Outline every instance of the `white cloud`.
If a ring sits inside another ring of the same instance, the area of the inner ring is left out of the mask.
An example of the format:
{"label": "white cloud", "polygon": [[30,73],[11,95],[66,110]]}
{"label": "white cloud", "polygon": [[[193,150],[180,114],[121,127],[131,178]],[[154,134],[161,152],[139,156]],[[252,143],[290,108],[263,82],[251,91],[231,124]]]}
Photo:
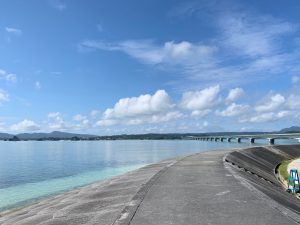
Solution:
{"label": "white cloud", "polygon": [[206,115],[212,108],[220,103],[220,98],[219,94],[220,90],[219,84],[199,91],[189,92],[185,92],[182,97],[181,104],[180,102],[181,107],[186,108],[184,109],[192,110],[192,115],[195,116],[199,115],[200,116]]}
{"label": "white cloud", "polygon": [[48,118],[52,118],[50,119],[54,118],[53,119],[61,117],[61,113],[59,112],[50,112],[52,113],[48,113]]}
{"label": "white cloud", "polygon": [[22,34],[22,30],[16,28],[10,27],[6,27],[5,29],[7,33],[13,34],[17,36],[21,36]]}
{"label": "white cloud", "polygon": [[224,117],[228,117],[240,115],[247,112],[248,111],[250,107],[248,105],[242,104],[237,104],[233,103],[229,105],[225,110],[221,111],[216,111],[216,115],[222,116]]}
{"label": "white cloud", "polygon": [[95,117],[101,112],[97,110],[92,110],[90,113],[91,118],[92,117]]}
{"label": "white cloud", "polygon": [[79,46],[82,49],[95,49],[113,51],[120,51],[125,53],[147,64],[155,64],[178,65],[193,65],[197,63],[206,62],[211,59],[211,57],[216,50],[216,48],[212,46],[208,46],[200,44],[196,44],[186,41],[176,43],[172,41],[166,42],[162,45],[156,45],[151,41],[141,40],[143,41],[132,40],[116,43],[108,43],[101,41],[89,40],[81,42]]}
{"label": "white cloud", "polygon": [[56,130],[64,130],[68,128],[69,128],[65,122],[61,113],[59,112],[52,112],[48,114],[48,121],[49,119],[48,125],[49,129]]}
{"label": "white cloud", "polygon": [[291,115],[292,113],[289,111],[284,110],[276,113],[275,112],[271,112],[263,113],[253,116],[249,118],[240,119],[240,122],[244,122],[259,123],[270,122],[285,118]]}
{"label": "white cloud", "polygon": [[6,102],[9,101],[9,94],[5,91],[1,89],[0,90],[0,103],[6,101]]}
{"label": "white cloud", "polygon": [[285,102],[285,97],[280,94],[276,94],[265,100],[263,101],[265,102],[255,107],[255,110],[258,112],[269,112],[274,111],[282,107]]}
{"label": "white cloud", "polygon": [[152,124],[153,123],[161,123],[170,121],[178,119],[182,117],[184,115],[178,111],[170,111],[172,112],[168,112],[165,114],[156,114],[148,116],[143,116],[139,118],[132,118],[126,121],[123,121],[123,124],[128,125],[138,125],[148,123]]}
{"label": "white cloud", "polygon": [[35,84],[35,88],[39,90],[41,89],[41,83],[38,81],[36,81]]}
{"label": "white cloud", "polygon": [[25,119],[25,120],[22,121],[16,124],[11,125],[10,130],[14,132],[20,132],[35,131],[40,130],[40,126],[33,121]]}
{"label": "white cloud", "polygon": [[158,90],[154,95],[140,95],[139,97],[125,98],[121,99],[115,104],[114,108],[108,109],[104,112],[104,117],[107,119],[116,118],[133,117],[143,115],[151,115],[157,113],[165,112],[173,108],[174,105],[172,104],[170,99],[166,91],[162,90]]}
{"label": "white cloud", "polygon": [[66,9],[67,7],[66,3],[60,0],[49,0],[49,4],[54,8],[60,11],[62,11]]}
{"label": "white cloud", "polygon": [[279,20],[269,16],[257,16],[243,13],[245,14],[235,14],[226,17],[223,16],[220,20],[220,25],[223,31],[224,35],[224,42],[233,49],[234,49],[236,54],[242,54],[251,57],[264,56],[269,55],[277,51],[278,45],[275,44],[279,37],[283,35],[291,33],[295,31],[295,27],[293,24],[283,21],[279,21]]}
{"label": "white cloud", "polygon": [[291,80],[293,84],[296,84],[300,82],[300,76],[293,76]]}
{"label": "white cloud", "polygon": [[17,81],[17,76],[15,74],[6,72],[5,70],[0,69],[0,79],[3,79],[7,81],[7,82],[16,83]]}
{"label": "white cloud", "polygon": [[[182,75],[176,82],[172,82],[172,85],[181,86],[178,88],[186,90],[192,87],[193,89],[212,85],[218,82],[225,86],[240,85],[251,82],[267,79],[274,76],[283,76],[287,74],[295,74],[300,73],[299,58],[299,47],[293,45],[297,36],[297,25],[266,15],[250,14],[248,9],[243,10],[226,12],[216,10],[218,6],[213,3],[202,9],[202,7],[208,3],[202,4],[192,2],[191,4],[184,3],[180,10],[184,14],[189,15],[191,11],[196,14],[209,10],[214,11],[214,19],[211,18],[211,24],[217,28],[217,35],[206,42],[202,41],[200,36],[198,41],[183,40],[178,42],[170,40],[160,43],[149,40],[129,40],[114,42],[100,40],[88,40],[82,41],[79,45],[79,50],[96,50],[117,51],[122,52],[141,62],[155,67],[164,71]],[[286,48],[285,42],[289,42],[290,47]]]}
{"label": "white cloud", "polygon": [[96,126],[112,126],[117,124],[118,122],[117,120],[107,119],[103,119],[101,120],[100,120],[96,122]]}
{"label": "white cloud", "polygon": [[208,127],[209,123],[206,121],[203,122],[203,127]]}
{"label": "white cloud", "polygon": [[145,94],[138,97],[126,98],[121,99],[117,102],[113,108],[109,108],[105,110],[102,116],[102,119],[97,122],[96,125],[101,126],[109,126],[114,125],[120,123],[120,124],[135,125],[147,123],[154,123],[165,122],[176,119],[183,115],[178,111],[174,110],[175,105],[171,101],[166,91],[162,90],[158,90],[154,95]]}
{"label": "white cloud", "polygon": [[200,118],[205,116],[209,114],[211,111],[210,109],[206,109],[204,110],[193,110],[191,114],[191,116],[195,117],[199,117]]}
{"label": "white cloud", "polygon": [[232,102],[241,97],[244,95],[244,90],[241,88],[233,88],[235,89],[231,89],[229,92],[227,98],[226,96],[226,101],[228,102]]}
{"label": "white cloud", "polygon": [[286,103],[286,107],[289,109],[293,110],[300,109],[300,95],[298,95],[292,94],[288,96]]}
{"label": "white cloud", "polygon": [[7,74],[6,76],[6,80],[10,82],[15,83],[17,82],[17,78],[15,74]]}
{"label": "white cloud", "polygon": [[78,114],[73,117],[73,120],[77,122],[77,124],[69,125],[69,127],[72,127],[74,129],[80,130],[89,128],[90,126],[90,122],[88,118],[87,117],[80,114]]}
{"label": "white cloud", "polygon": [[87,117],[80,114],[78,114],[74,116],[73,119],[73,120],[81,122],[81,121],[85,121],[87,118]]}

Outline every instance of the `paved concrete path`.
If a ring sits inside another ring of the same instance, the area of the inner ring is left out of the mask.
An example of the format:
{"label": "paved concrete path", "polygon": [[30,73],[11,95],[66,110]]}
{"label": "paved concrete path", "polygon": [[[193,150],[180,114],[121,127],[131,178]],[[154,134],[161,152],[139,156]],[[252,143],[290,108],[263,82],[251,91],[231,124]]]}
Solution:
{"label": "paved concrete path", "polygon": [[264,197],[260,196],[248,189],[238,180],[232,175],[229,168],[225,168],[222,158],[224,157],[224,151],[220,152],[209,152],[187,157],[166,170],[156,181],[151,187],[128,224],[133,225],[195,225],[208,224],[215,225],[259,225],[268,224],[273,225],[298,224],[297,221],[290,219],[279,211],[266,203]]}

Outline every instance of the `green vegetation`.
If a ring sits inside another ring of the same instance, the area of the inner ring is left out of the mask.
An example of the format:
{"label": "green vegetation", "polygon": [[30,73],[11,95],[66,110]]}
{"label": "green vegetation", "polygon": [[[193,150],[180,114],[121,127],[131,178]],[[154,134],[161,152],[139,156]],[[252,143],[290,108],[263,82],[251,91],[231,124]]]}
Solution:
{"label": "green vegetation", "polygon": [[290,162],[294,160],[292,159],[290,160],[286,160],[281,163],[278,168],[277,171],[279,175],[279,176],[286,185],[287,183],[287,179],[288,181],[289,174],[287,170],[287,168]]}

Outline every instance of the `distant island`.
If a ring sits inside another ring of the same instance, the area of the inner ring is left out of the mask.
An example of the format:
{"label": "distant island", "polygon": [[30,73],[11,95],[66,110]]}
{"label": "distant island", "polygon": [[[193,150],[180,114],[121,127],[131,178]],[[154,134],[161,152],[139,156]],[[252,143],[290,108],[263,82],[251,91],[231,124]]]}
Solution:
{"label": "distant island", "polygon": [[252,135],[261,134],[284,133],[296,133],[300,132],[300,126],[292,126],[292,127],[281,129],[280,131],[268,132],[222,132],[200,133],[159,133],[137,134],[130,134],[112,135],[104,136],[85,134],[81,134],[71,133],[65,132],[55,131],[48,133],[21,133],[16,135],[7,133],[0,133],[0,140],[5,141],[27,141],[31,140],[38,141],[50,141],[69,140],[73,141],[88,140],[92,140],[90,141],[97,140],[172,140],[187,139],[192,136],[210,136],[214,135],[218,136],[227,135]]}

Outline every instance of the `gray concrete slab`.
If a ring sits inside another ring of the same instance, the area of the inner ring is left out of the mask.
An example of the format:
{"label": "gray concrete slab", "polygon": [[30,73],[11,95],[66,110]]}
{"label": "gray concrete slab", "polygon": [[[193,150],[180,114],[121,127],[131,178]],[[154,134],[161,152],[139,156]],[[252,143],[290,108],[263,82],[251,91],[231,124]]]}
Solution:
{"label": "gray concrete slab", "polygon": [[223,162],[224,152],[208,152],[188,157],[169,168],[160,176],[148,192],[136,212],[129,224],[132,225],[172,225],[195,225],[207,224],[218,225],[236,225],[249,225],[268,224],[272,225],[295,224],[299,222],[281,212],[265,201],[265,198],[255,192],[248,189],[232,174],[230,169],[227,169]]}
{"label": "gray concrete slab", "polygon": [[96,183],[83,187],[52,197],[45,199],[16,211],[0,215],[0,225],[79,225],[83,224],[92,225],[105,225],[112,224],[118,217],[121,213],[123,209],[129,206],[135,206],[136,202],[134,198],[138,194],[142,187],[146,185],[149,181],[154,176],[177,161],[180,158],[175,158],[147,166],[138,170],[121,175],[105,181]]}

